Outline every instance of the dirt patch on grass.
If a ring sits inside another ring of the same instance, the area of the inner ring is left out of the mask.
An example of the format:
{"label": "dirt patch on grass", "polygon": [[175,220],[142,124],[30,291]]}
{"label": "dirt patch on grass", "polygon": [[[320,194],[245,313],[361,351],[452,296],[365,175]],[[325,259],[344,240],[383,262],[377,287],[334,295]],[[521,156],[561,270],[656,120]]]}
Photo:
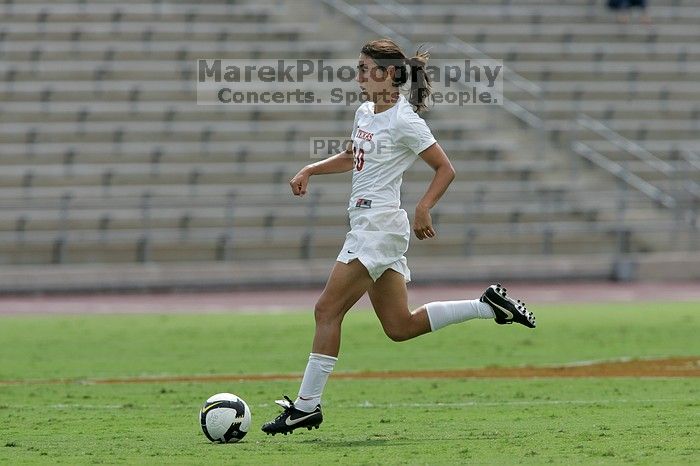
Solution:
{"label": "dirt patch on grass", "polygon": [[[449,370],[378,371],[354,372],[339,372],[332,375],[333,379],[361,379],[462,378],[515,378],[592,377],[700,377],[700,357],[675,358],[582,363],[562,366],[514,367],[491,367],[471,369]],[[0,381],[0,385],[9,385],[35,383],[56,384],[81,383],[94,384],[125,384],[148,383],[241,381],[296,380],[301,378],[301,374],[217,374],[208,375],[158,376],[87,379],[16,380]]]}
{"label": "dirt patch on grass", "polygon": [[523,378],[576,377],[700,377],[700,358],[692,357],[690,358],[678,358],[587,363],[573,365],[529,367],[490,367],[475,369],[424,371],[369,372],[350,374],[339,374],[339,377],[356,378]]}

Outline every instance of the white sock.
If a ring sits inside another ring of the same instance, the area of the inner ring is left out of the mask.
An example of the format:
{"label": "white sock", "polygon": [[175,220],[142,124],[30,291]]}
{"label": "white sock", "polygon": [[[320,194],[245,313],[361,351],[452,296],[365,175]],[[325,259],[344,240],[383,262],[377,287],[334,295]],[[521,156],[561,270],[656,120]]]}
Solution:
{"label": "white sock", "polygon": [[323,390],[330,374],[333,370],[334,366],[337,361],[336,357],[315,353],[310,353],[309,359],[304,374],[297,399],[294,404],[297,409],[307,412],[312,412],[320,403]]}
{"label": "white sock", "polygon": [[487,319],[494,319],[495,315],[490,305],[482,302],[478,300],[447,301],[437,302],[433,302],[425,304],[432,332],[451,324],[457,323],[476,318]]}

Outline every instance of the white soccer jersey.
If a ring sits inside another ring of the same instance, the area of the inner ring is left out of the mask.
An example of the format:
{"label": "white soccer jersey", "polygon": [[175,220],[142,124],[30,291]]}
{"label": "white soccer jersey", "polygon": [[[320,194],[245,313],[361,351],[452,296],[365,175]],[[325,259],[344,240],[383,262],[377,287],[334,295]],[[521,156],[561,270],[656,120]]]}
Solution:
{"label": "white soccer jersey", "polygon": [[374,114],[374,102],[364,102],[356,112],[352,134],[354,161],[352,181],[352,190],[348,209],[384,207],[400,208],[400,189],[403,172],[411,166],[420,153],[436,142],[424,120],[416,113],[405,97],[400,96],[396,104],[389,109],[378,114]]}

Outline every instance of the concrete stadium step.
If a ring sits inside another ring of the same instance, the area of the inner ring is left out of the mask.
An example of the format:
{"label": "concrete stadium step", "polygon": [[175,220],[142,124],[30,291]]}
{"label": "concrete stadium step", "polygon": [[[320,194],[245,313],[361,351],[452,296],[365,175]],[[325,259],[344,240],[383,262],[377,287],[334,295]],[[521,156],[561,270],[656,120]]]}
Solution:
{"label": "concrete stadium step", "polygon": [[0,65],[0,74],[4,75],[7,82],[57,81],[68,80],[90,81],[95,80],[151,80],[158,79],[163,81],[182,80],[195,80],[198,64],[194,61],[170,60],[130,60],[126,61],[92,60],[80,60],[71,63],[70,67],[66,66],[65,62],[60,60],[29,60],[25,57],[18,60],[4,60]]}
{"label": "concrete stadium step", "polygon": [[[673,118],[663,119],[665,115],[661,113],[658,119],[641,120],[637,118],[615,118],[614,116],[610,119],[599,118],[600,121],[611,122],[607,125],[620,135],[644,145],[647,140],[652,141],[657,150],[670,151],[672,147],[683,147],[687,145],[687,150],[696,150],[697,146],[692,138],[694,133],[696,134],[698,125],[697,120],[690,118]],[[577,114],[562,114],[563,118],[551,118],[547,120],[547,129],[552,132],[553,138],[561,142],[563,134],[570,130],[569,139],[573,138],[590,139],[586,131],[578,125],[574,119]],[[654,126],[657,121],[664,122],[658,126]],[[609,116],[609,112],[602,116]],[[662,138],[670,138],[666,140]]]}
{"label": "concrete stadium step", "polygon": [[[13,189],[28,196],[35,196],[37,191],[68,189],[76,186],[81,188],[71,191],[80,192],[89,188],[105,197],[116,191],[131,188],[138,189],[146,184],[153,190],[160,188],[170,188],[187,193],[195,193],[205,190],[216,183],[226,183],[231,191],[234,186],[242,192],[251,192],[261,187],[286,196],[291,196],[287,182],[293,173],[280,171],[273,176],[266,177],[257,182],[239,183],[240,175],[235,173],[220,173],[197,171],[166,175],[152,175],[148,173],[141,175],[133,175],[123,170],[68,176],[58,174],[54,176],[28,171],[18,178],[10,177],[1,180],[0,189]],[[479,182],[489,175],[461,175],[451,184],[452,192],[462,192],[464,196],[479,198],[485,196],[510,199],[514,191],[524,195],[531,191],[532,197],[537,197],[540,190],[539,185],[532,186],[531,176],[524,176],[519,171],[516,176],[509,174],[489,176],[494,185],[499,183],[510,190],[487,189]],[[404,192],[406,205],[415,204],[425,191],[431,178],[428,172],[424,175],[406,176]],[[310,188],[327,194],[330,189],[349,189],[349,178],[346,178],[346,183],[340,187],[324,188],[322,184],[314,180]],[[546,192],[548,188],[541,188]],[[274,202],[274,198],[267,201]]]}
{"label": "concrete stadium step", "polygon": [[644,147],[653,152],[665,152],[670,153],[677,150],[692,151],[696,153],[700,152],[700,141],[695,138],[682,139],[682,138],[651,138],[644,141],[636,141]]}
{"label": "concrete stadium step", "polygon": [[[290,259],[314,259],[321,258],[333,261],[342,247],[343,236],[338,239],[304,241],[303,239],[289,240],[283,243],[273,242],[250,244],[229,245],[225,248],[214,241],[203,241],[187,240],[150,244],[146,247],[142,241],[136,240],[126,243],[118,242],[111,239],[102,244],[96,243],[47,243],[36,246],[25,244],[8,248],[0,243],[0,263],[6,265],[59,263],[70,264],[107,263],[112,264],[142,262],[145,254],[149,263],[190,262],[216,261],[220,256],[227,256],[236,261],[249,260],[273,260],[282,257]],[[592,237],[588,235],[575,236],[567,240],[563,238],[544,246],[541,237],[520,235],[508,242],[505,237],[481,241],[477,239],[465,246],[460,241],[450,242],[445,241],[421,253],[412,255],[408,261],[426,260],[449,256],[453,257],[477,255],[540,255],[545,248],[549,254],[589,254],[597,251],[613,253],[618,249],[614,240],[605,241],[606,236]]]}
{"label": "concrete stadium step", "polygon": [[[619,62],[630,61],[636,62],[646,60],[667,60],[671,57],[691,61],[697,61],[700,57],[700,45],[681,42],[673,42],[656,44],[636,43],[601,44],[593,42],[578,42],[574,44],[569,44],[547,41],[540,42],[530,41],[518,43],[488,41],[479,48],[491,57],[505,60],[512,63],[522,60],[535,61],[560,61],[564,60],[577,61],[615,61]],[[445,58],[464,58],[463,53],[456,51],[452,53],[445,49]]]}
{"label": "concrete stadium step", "polygon": [[[336,135],[350,134],[355,107],[341,107],[337,109],[324,105],[307,108],[295,105],[266,107],[261,109],[252,107],[242,109],[224,106],[191,106],[186,110],[180,110],[179,105],[166,105],[145,103],[113,102],[102,108],[76,102],[67,103],[57,102],[8,103],[0,113],[0,122],[17,124],[14,132],[37,127],[33,124],[39,119],[47,129],[53,132],[91,132],[122,128],[127,129],[145,127],[140,122],[148,123],[149,132],[184,132],[186,128],[230,127],[232,131],[252,132],[259,133],[268,128],[272,131],[305,131],[311,134],[311,130],[340,132]],[[454,111],[448,107],[443,107],[423,115],[437,134],[461,128],[475,129],[513,128],[511,124],[505,119],[485,121],[483,110],[469,112],[460,108],[461,122],[454,121]]]}
{"label": "concrete stadium step", "polygon": [[[60,201],[65,197],[69,198],[71,207],[132,206],[142,206],[144,196],[148,197],[153,206],[188,206],[225,205],[230,196],[238,203],[261,206],[272,205],[285,205],[312,202],[314,198],[323,203],[333,203],[347,207],[350,193],[350,184],[347,175],[328,175],[315,181],[309,187],[309,194],[302,199],[292,196],[287,182],[276,184],[253,184],[240,188],[234,184],[220,184],[196,185],[188,184],[152,185],[43,187],[0,188],[0,206],[16,208],[24,206],[38,208],[60,205]],[[547,181],[532,182],[494,181],[466,182],[454,181],[446,195],[446,202],[477,203],[506,201],[531,202],[562,202],[575,196],[572,188],[580,188],[576,179],[568,179],[557,182]],[[405,205],[411,207],[424,193],[427,187],[426,181],[405,181],[402,186],[402,198]],[[598,189],[585,194],[594,198],[614,200],[609,191]]]}
{"label": "concrete stadium step", "polygon": [[[280,253],[283,257],[302,258],[309,239],[304,235],[311,231],[305,227],[289,227],[282,229],[268,229],[252,227],[229,231],[221,228],[195,228],[184,234],[172,229],[154,229],[147,231],[140,229],[102,232],[96,231],[71,231],[64,234],[53,232],[28,232],[18,242],[15,234],[0,233],[0,263],[88,263],[92,262],[107,263],[140,262],[146,257],[153,261],[196,261],[217,260],[219,255],[228,255],[236,259],[251,258],[269,259]],[[316,227],[314,231],[329,244],[336,255],[347,230],[345,226],[335,227]],[[35,248],[45,254],[36,262],[25,262],[29,258],[33,259],[32,252],[37,256]]]}
{"label": "concrete stadium step", "polygon": [[[107,234],[111,231],[126,229],[171,228],[185,235],[190,228],[216,227],[221,228],[258,227],[273,228],[293,226],[347,226],[346,205],[333,205],[329,203],[314,207],[299,203],[282,207],[270,206],[251,206],[244,203],[232,205],[189,207],[172,206],[162,207],[115,207],[108,205],[63,211],[56,209],[37,208],[14,211],[8,210],[0,213],[0,231],[15,232],[18,236],[29,231],[61,231],[95,230]],[[585,207],[568,202],[557,204],[538,203],[516,204],[489,203],[481,205],[468,205],[459,210],[449,205],[436,207],[431,213],[436,227],[467,225],[509,224],[516,228],[520,225],[542,222],[617,220],[628,221],[653,220],[659,217],[652,209],[628,208],[620,213],[617,208]]]}
{"label": "concrete stadium step", "polygon": [[[540,7],[557,6],[561,5],[561,0],[474,0],[469,3],[477,5],[486,5],[499,6],[506,9],[512,5]],[[667,7],[686,6],[695,6],[695,0],[656,0],[653,5]],[[595,0],[569,0],[567,4],[580,7],[585,7],[604,8]],[[429,0],[402,0],[401,4],[414,5],[418,6],[425,5],[436,3]],[[464,3],[463,0],[439,0],[438,4],[448,5],[453,4],[460,5]],[[347,0],[352,4],[366,4],[367,0]]]}
{"label": "concrete stadium step", "polygon": [[633,155],[624,152],[607,153],[606,155],[609,159],[619,163],[627,169],[648,181],[660,180],[676,181],[691,180],[700,181],[700,169],[689,166],[685,161],[667,161],[668,165],[661,166],[661,171],[658,166],[640,160]]}
{"label": "concrete stadium step", "polygon": [[[605,124],[620,135],[627,138],[637,140],[643,140],[649,138],[668,137],[689,138],[696,134],[700,128],[700,123],[696,120],[673,120],[661,119],[657,120],[647,119],[626,119],[618,118],[612,120],[604,121]],[[577,129],[577,125],[571,120],[558,120],[552,119],[547,121],[547,126],[549,130],[564,132]]]}
{"label": "concrete stadium step", "polygon": [[[597,139],[588,139],[584,137],[579,140],[613,161],[624,162],[632,169],[638,169],[642,170],[645,164],[649,168],[664,172],[700,170],[700,156],[695,157],[683,156],[677,151],[673,150],[666,152],[655,152],[647,151],[652,155],[648,156],[641,156],[632,151],[626,150],[610,141]],[[635,144],[644,150],[643,140]],[[694,173],[688,173],[690,176]]]}
{"label": "concrete stadium step", "polygon": [[[509,236],[494,236],[498,241],[477,237],[471,242],[465,242],[458,239],[451,241],[445,240],[444,236],[439,237],[441,244],[415,241],[411,247],[411,252],[416,254],[408,257],[410,263],[422,257],[432,257],[434,261],[447,256],[455,257],[466,256],[530,256],[534,257],[564,255],[580,255],[603,254],[614,255],[619,253],[621,241],[620,234],[616,231],[612,230],[608,232],[593,232],[576,234],[561,234],[553,233],[551,238],[534,235],[516,234]],[[691,236],[686,233],[681,234],[678,243],[674,243],[668,240],[668,233],[663,233],[654,238],[645,238],[646,235],[633,236],[629,241],[630,246],[625,248],[631,253],[645,253],[660,248],[652,244],[665,243],[664,251],[682,251],[695,241]]]}
{"label": "concrete stadium step", "polygon": [[482,237],[477,236],[466,242],[462,239],[446,240],[443,236],[439,237],[440,244],[415,241],[411,247],[411,254],[408,258],[410,266],[411,261],[421,257],[431,257],[437,260],[445,256],[458,257],[511,255],[512,256],[532,256],[570,254],[583,255],[595,253],[614,254],[618,249],[617,241],[605,234],[586,234],[566,236],[562,235],[556,236],[551,241],[543,238],[539,235],[522,235]]}
{"label": "concrete stadium step", "polygon": [[[595,99],[608,98],[612,101],[619,100],[626,100],[632,98],[670,100],[685,100],[700,97],[700,88],[691,81],[668,82],[664,81],[644,81],[633,83],[626,81],[610,81],[566,80],[561,81],[538,82],[545,92],[545,98],[550,99],[576,100],[581,101],[589,99]],[[522,90],[512,89],[505,94],[514,98],[526,95]]]}
{"label": "concrete stadium step", "polygon": [[506,220],[500,223],[517,223],[528,215],[539,216],[551,215],[552,219],[558,215],[572,215],[588,220],[595,219],[605,206],[594,206],[586,207],[569,199],[564,199],[557,203],[553,203],[543,197],[539,202],[513,200],[509,203],[495,202],[488,200],[479,203],[473,202],[461,205],[453,203],[439,204],[430,211],[435,223],[469,223],[469,219],[473,216],[489,216],[506,217]]}
{"label": "concrete stadium step", "polygon": [[272,206],[257,207],[245,206],[199,207],[195,209],[178,207],[138,208],[114,208],[106,206],[104,208],[71,210],[63,213],[59,210],[25,210],[20,213],[3,212],[0,216],[0,231],[28,232],[50,231],[57,234],[64,231],[99,231],[108,236],[111,232],[123,230],[172,229],[185,236],[190,228],[218,228],[263,227],[270,229],[293,226],[346,226],[347,220],[344,210],[335,206],[317,206],[312,212],[307,205],[299,204],[295,206],[276,207]]}
{"label": "concrete stadium step", "polygon": [[[681,161],[690,159],[696,164],[696,168],[700,168],[697,165],[700,158],[700,153],[696,152],[700,149],[700,144],[695,141],[665,140],[652,139],[643,141],[632,141],[636,144],[649,151],[657,157],[664,160],[673,161]],[[611,142],[606,140],[594,139],[588,139],[582,136],[581,141],[596,150],[604,154],[616,153],[619,152],[619,147]],[[697,147],[693,147],[693,143],[697,143]]]}
{"label": "concrete stadium step", "polygon": [[512,69],[522,76],[531,80],[544,82],[571,80],[584,81],[582,80],[617,81],[624,80],[629,83],[649,81],[667,81],[672,87],[675,82],[696,81],[700,78],[700,63],[689,63],[674,61],[633,62],[614,63],[610,62],[597,62],[539,61],[521,61],[512,64]]}
{"label": "concrete stadium step", "polygon": [[[174,143],[169,141],[146,143],[128,143],[118,144],[101,142],[89,143],[82,142],[44,143],[36,143],[29,146],[22,143],[6,143],[1,145],[4,165],[60,164],[69,165],[111,163],[148,163],[155,165],[166,163],[183,163],[218,162],[225,163],[268,162],[296,162],[299,169],[307,164],[320,159],[323,155],[313,152],[310,141],[291,140],[289,141],[239,141],[234,144],[227,142],[212,142],[204,144],[200,142],[182,142]],[[484,137],[474,140],[440,138],[438,142],[453,160],[496,161],[505,159],[507,155],[516,152],[518,146],[513,142],[497,137],[493,139]]]}
{"label": "concrete stadium step", "polygon": [[[273,121],[293,122],[301,119],[306,120],[332,121],[345,122],[349,130],[358,104],[333,106],[324,105],[192,105],[193,102],[141,101],[133,96],[124,101],[101,102],[85,101],[53,101],[52,94],[56,89],[41,87],[39,99],[19,102],[9,102],[4,105],[0,114],[1,121],[14,122],[28,122],[40,119],[48,123],[55,122],[117,122],[126,120],[133,121],[153,121],[167,123],[186,121],[243,120],[253,123]],[[421,115],[428,121],[446,120],[455,117],[457,113],[465,120],[482,119],[488,109],[444,106],[437,105]],[[140,88],[133,87],[130,93]]]}
{"label": "concrete stadium step", "polygon": [[40,22],[55,21],[88,22],[97,21],[118,23],[122,21],[184,21],[192,23],[200,21],[216,22],[241,21],[265,21],[272,15],[286,13],[279,5],[269,4],[224,4],[172,3],[165,7],[159,2],[147,2],[129,3],[128,9],[122,2],[103,2],[92,4],[88,9],[80,2],[23,2],[19,3],[7,2],[0,11],[6,18],[16,22]]}
{"label": "concrete stadium step", "polygon": [[[348,204],[350,186],[347,174],[325,176],[312,181],[308,196],[300,199],[291,195],[286,181],[272,184],[238,185],[225,184],[221,185],[127,185],[48,187],[0,188],[0,207],[7,209],[24,210],[55,208],[60,210],[66,201],[72,209],[127,208],[141,208],[146,200],[152,208],[185,207],[189,208],[245,205],[263,208],[273,205],[294,207],[300,204],[307,205],[317,202],[323,205],[334,205],[344,211]],[[610,189],[610,182],[600,175],[592,176],[593,170],[583,172],[579,170],[575,175],[554,183],[554,178],[546,177],[546,181],[462,181],[459,176],[446,194],[442,206],[454,205],[459,211],[471,207],[477,211],[495,203],[502,202],[506,205],[519,206],[523,203],[535,206],[542,205],[547,209],[573,202],[597,208],[613,208],[619,193],[618,188]],[[425,191],[427,181],[405,181],[402,191],[402,198],[407,209],[411,209]],[[651,205],[649,201],[639,193],[631,191],[625,194],[628,204]]]}
{"label": "concrete stadium step", "polygon": [[517,23],[483,24],[471,21],[446,23],[441,17],[411,22],[396,22],[396,17],[385,24],[391,28],[409,36],[416,42],[423,40],[438,41],[447,34],[454,34],[479,48],[492,41],[516,43],[545,40],[574,45],[579,42],[600,43],[657,43],[686,41],[691,43],[700,39],[700,33],[693,24],[664,23],[656,25],[652,28],[638,27],[634,25],[621,25],[614,23],[580,23],[576,22],[542,23]]}
{"label": "concrete stadium step", "polygon": [[[31,178],[31,183],[36,186],[106,185],[113,186],[117,185],[166,184],[219,184],[228,182],[238,186],[263,183],[278,183],[283,184],[297,173],[302,166],[296,161],[268,163],[263,162],[229,163],[201,162],[195,163],[162,163],[158,164],[142,163],[128,164],[124,163],[86,164],[14,165],[6,166],[0,174],[0,187],[23,187],[27,182],[27,178]],[[548,162],[487,162],[455,160],[453,164],[458,172],[458,181],[479,181],[487,178],[491,181],[498,180],[520,182],[527,181],[540,171],[549,169],[552,165]],[[427,182],[432,179],[433,171],[427,164],[419,163],[403,174],[404,181],[423,180]]]}
{"label": "concrete stadium step", "polygon": [[320,41],[312,40],[247,42],[227,41],[173,41],[145,42],[141,40],[129,41],[91,41],[87,42],[61,41],[49,42],[15,41],[4,44],[0,51],[0,58],[10,60],[30,59],[30,61],[43,60],[105,60],[109,61],[134,60],[195,60],[203,57],[212,56],[223,59],[298,58],[327,58],[339,55],[347,59],[347,51],[354,49],[350,40],[332,40]]}
{"label": "concrete stadium step", "polygon": [[[308,205],[298,204],[294,206],[276,207],[272,206],[258,207],[243,205],[216,207],[202,207],[195,209],[178,207],[140,208],[117,208],[75,209],[64,212],[54,209],[37,209],[18,212],[3,211],[0,215],[0,231],[15,232],[19,238],[29,232],[47,231],[57,233],[72,231],[98,231],[105,235],[121,230],[171,229],[180,232],[181,236],[186,236],[191,229],[204,228],[233,228],[234,233],[240,227],[260,227],[270,231],[275,228],[332,226],[349,228],[343,206],[322,205],[310,209]],[[596,209],[584,209],[566,204],[560,206],[536,205],[530,204],[518,207],[491,204],[485,207],[468,206],[461,211],[447,208],[435,208],[432,213],[434,225],[439,229],[445,226],[468,224],[477,224],[483,226],[490,224],[511,224],[515,229],[521,224],[540,222],[587,220],[593,223],[601,213]]]}
{"label": "concrete stadium step", "polygon": [[119,81],[108,83],[90,80],[85,82],[71,81],[48,82],[43,85],[31,82],[23,83],[4,82],[0,84],[0,97],[7,102],[34,102],[41,101],[46,103],[79,101],[88,102],[97,99],[108,102],[128,102],[132,105],[131,112],[137,111],[137,103],[150,101],[189,102],[196,102],[196,93],[191,83],[171,80],[159,82]]}
{"label": "concrete stadium step", "polygon": [[677,202],[685,204],[689,202],[692,209],[693,202],[696,206],[695,211],[700,203],[700,176],[696,172],[692,175],[685,173],[681,173],[674,175],[666,175],[645,167],[644,169],[638,170],[629,170],[634,174],[643,180],[665,193],[673,197]]}
{"label": "concrete stadium step", "polygon": [[211,120],[219,119],[229,121],[286,121],[302,119],[336,120],[347,122],[349,131],[356,110],[356,106],[342,106],[334,107],[325,105],[315,106],[284,105],[258,106],[194,105],[182,102],[132,102],[128,101],[106,102],[77,101],[69,102],[44,102],[36,101],[8,103],[4,105],[0,114],[0,122],[33,122],[40,120],[47,123],[56,122],[107,122],[122,121],[127,117],[132,121],[152,121],[173,122]]}
{"label": "concrete stadium step", "polygon": [[[233,122],[214,120],[212,121],[166,123],[162,122],[138,122],[122,121],[118,122],[48,123],[39,126],[29,123],[13,123],[3,125],[0,129],[0,142],[18,143],[26,142],[29,137],[34,142],[70,142],[74,141],[97,142],[110,141],[125,142],[184,141],[238,141],[241,136],[253,139],[264,135],[267,140],[288,140],[297,137],[305,139],[316,136],[335,136],[349,134],[347,122],[335,122],[331,121],[321,122],[273,122],[263,125],[251,121]],[[469,129],[467,125],[462,126],[461,121],[444,124],[457,132]],[[481,124],[475,122],[471,130],[485,129]]]}
{"label": "concrete stadium step", "polygon": [[[0,256],[5,264],[17,264],[28,257],[27,252],[40,250],[51,255],[46,262],[83,263],[94,261],[115,263],[147,260],[156,261],[189,260],[200,261],[220,258],[241,259],[271,259],[277,257],[297,257],[302,258],[335,257],[347,231],[345,227],[290,227],[270,229],[252,227],[233,230],[214,228],[191,229],[185,234],[172,230],[127,230],[106,232],[74,231],[63,234],[48,232],[29,232],[18,241],[16,234],[0,233]],[[631,235],[630,253],[646,246],[633,240],[637,228],[649,235],[656,229],[660,239],[667,238],[668,232],[663,230],[664,225],[647,226],[615,223],[611,224],[579,222],[552,222],[546,223],[493,225],[480,228],[465,229],[462,225],[452,228],[444,226],[440,229],[440,242],[417,242],[412,249],[411,258],[459,254],[465,256],[485,254],[551,254],[564,253],[585,254],[603,250],[607,244],[611,253],[619,248],[620,235]],[[692,239],[686,235],[682,235],[682,243]]]}
{"label": "concrete stadium step", "polygon": [[[400,12],[404,18],[420,18],[426,21],[442,20],[447,24],[466,21],[481,24],[500,24],[504,22],[531,23],[585,23],[590,22],[616,24],[615,15],[604,8],[597,8],[589,6],[569,5],[514,5],[480,5],[431,3],[430,5],[418,6],[402,5]],[[654,19],[657,24],[666,23],[672,23],[691,24],[693,20],[700,18],[700,14],[695,7],[659,7],[654,9]],[[364,3],[356,6],[381,22],[391,21],[397,14],[398,8],[388,8],[384,5],[370,4]]]}
{"label": "concrete stadium step", "polygon": [[[163,80],[167,76],[170,80],[174,76],[194,76],[196,62],[169,59],[161,60],[150,57],[144,60],[132,60],[112,62],[103,60],[81,60],[75,63],[69,68],[64,66],[61,61],[47,61],[45,56],[41,61],[28,61],[26,56],[19,59],[5,60],[0,65],[0,72],[8,73],[11,69],[14,78],[21,81],[65,79],[78,80],[89,80],[94,78],[98,72],[101,79],[112,80],[116,79]],[[670,48],[663,44],[657,46],[646,44],[631,44],[623,50],[623,57],[614,57],[615,63],[606,64],[603,60],[615,47],[605,47],[599,46],[591,48],[592,44],[578,44],[574,47],[548,42],[539,44],[537,50],[549,50],[555,47],[560,47],[562,52],[580,52],[589,57],[578,57],[582,61],[595,64],[599,67],[614,66],[631,66],[635,63],[647,63],[650,68],[657,65],[647,62],[652,57],[655,61],[666,62],[682,70],[684,66],[693,67],[692,63],[687,62],[690,55],[697,52],[697,46],[686,44],[677,44]],[[514,44],[500,44],[501,48],[508,46],[508,49],[495,56],[507,59],[512,64],[514,57],[518,58],[518,63],[528,57],[518,57],[516,47],[527,46],[528,42]],[[544,65],[549,62],[558,63],[560,57],[550,57],[539,61]],[[449,57],[451,49],[445,46],[441,53]],[[497,47],[499,43],[489,42],[488,47]],[[460,54],[456,54],[453,59],[463,58]],[[564,57],[570,62],[573,57]],[[531,62],[537,60],[527,59]],[[35,48],[32,53],[37,53]]]}
{"label": "concrete stadium step", "polygon": [[178,21],[158,22],[126,21],[116,23],[112,21],[93,21],[80,23],[64,22],[51,22],[41,23],[34,21],[5,23],[0,28],[6,40],[30,40],[89,41],[109,39],[114,40],[133,40],[134,37],[138,37],[145,42],[149,41],[180,40],[184,35],[193,41],[204,40],[224,41],[235,38],[239,40],[255,40],[278,39],[295,40],[302,34],[317,32],[318,24],[314,22],[288,22],[280,23],[272,22],[262,23],[244,19],[238,20],[234,15],[225,23],[218,21],[211,22],[201,21],[194,22],[182,20]]}
{"label": "concrete stadium step", "polygon": [[[575,101],[569,100],[549,100],[541,104],[547,118],[560,119],[573,117],[576,113],[582,112],[596,119],[609,120],[615,118],[639,118],[642,114],[645,118],[658,119],[697,120],[700,116],[700,103],[682,100],[635,99],[612,101],[605,99],[588,99]],[[524,99],[519,102],[528,108],[536,108],[538,103],[532,99]]]}
{"label": "concrete stadium step", "polygon": [[[106,140],[117,142],[192,141],[228,141],[237,142],[243,139],[258,139],[262,137],[269,141],[285,141],[297,139],[308,140],[313,137],[340,137],[344,139],[349,133],[348,121],[301,121],[291,122],[279,121],[262,123],[246,121],[228,121],[215,120],[211,121],[165,123],[161,122],[130,122],[132,121],[70,123],[64,122],[39,124],[25,123],[9,123],[0,127],[0,144],[7,143],[37,142],[41,143],[82,141],[87,142],[102,142]],[[482,132],[492,132],[497,129],[496,124],[506,125],[507,121],[495,122],[476,119],[467,121],[445,120],[432,122],[431,127],[436,136],[458,139]]]}
{"label": "concrete stadium step", "polygon": [[[172,185],[183,184],[235,183],[240,185],[241,182],[258,183],[275,178],[281,181],[290,178],[293,174],[291,169],[283,164],[273,167],[265,165],[262,171],[246,166],[246,173],[234,164],[164,164],[160,165],[144,164],[118,164],[80,165],[43,165],[6,167],[0,175],[0,186],[9,187],[20,187],[27,183],[26,179],[30,178],[33,185],[46,187],[51,186],[94,185],[99,186],[158,184]],[[241,176],[246,176],[242,181]]]}

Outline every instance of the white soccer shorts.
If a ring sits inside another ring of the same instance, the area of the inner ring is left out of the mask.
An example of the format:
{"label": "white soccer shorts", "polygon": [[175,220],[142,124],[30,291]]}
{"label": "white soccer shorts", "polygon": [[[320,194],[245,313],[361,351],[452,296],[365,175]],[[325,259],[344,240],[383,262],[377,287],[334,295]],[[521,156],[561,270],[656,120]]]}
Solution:
{"label": "white soccer shorts", "polygon": [[410,282],[410,271],[404,255],[408,248],[410,236],[410,225],[406,211],[402,209],[381,208],[358,208],[350,209],[349,213],[351,230],[347,233],[345,242],[336,260],[347,264],[355,259],[359,260],[367,269],[374,282],[388,269],[392,269],[402,274],[406,282]]}

